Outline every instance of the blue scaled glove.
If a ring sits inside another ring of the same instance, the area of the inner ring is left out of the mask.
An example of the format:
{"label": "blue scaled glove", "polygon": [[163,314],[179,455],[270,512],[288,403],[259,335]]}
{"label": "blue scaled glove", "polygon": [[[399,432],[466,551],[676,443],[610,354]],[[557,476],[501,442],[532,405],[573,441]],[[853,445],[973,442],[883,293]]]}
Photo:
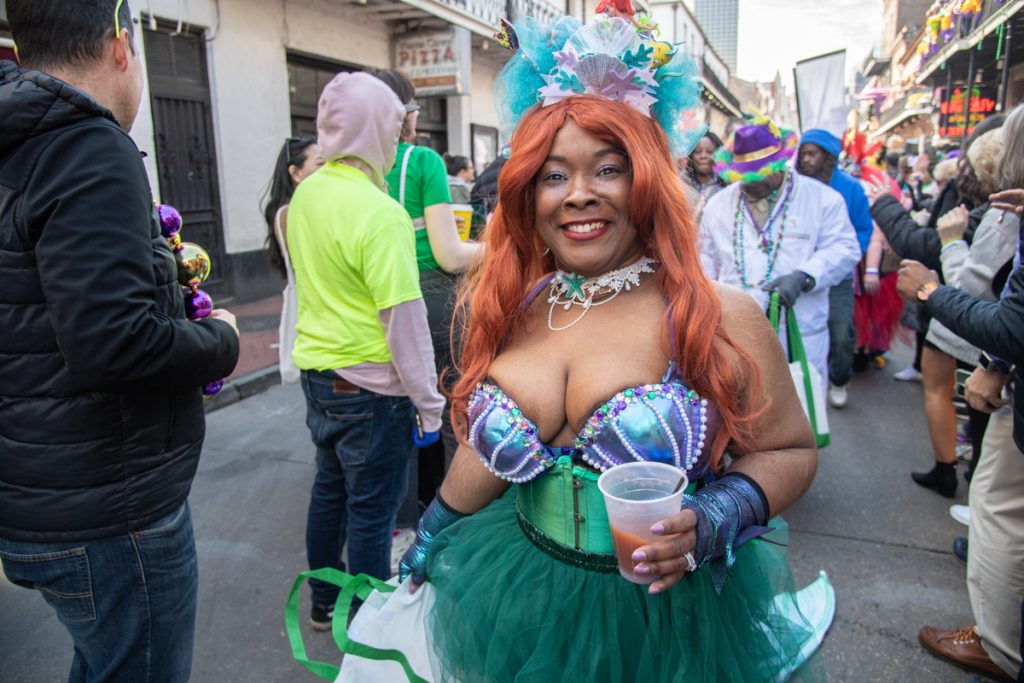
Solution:
{"label": "blue scaled glove", "polygon": [[816,279],[801,271],[797,270],[776,278],[762,286],[762,290],[769,292],[778,292],[781,304],[790,309],[800,296],[814,288]]}
{"label": "blue scaled glove", "polygon": [[399,575],[400,581],[404,581],[408,576],[412,575],[412,583],[418,586],[426,581],[426,563],[431,545],[438,534],[444,529],[453,523],[466,516],[456,511],[446,504],[439,491],[422,516],[417,529],[416,540],[403,556],[399,565]]}
{"label": "blue scaled glove", "polygon": [[739,473],[730,473],[699,490],[696,494],[683,496],[682,508],[693,510],[697,516],[696,545],[693,554],[699,568],[708,563],[716,590],[720,593],[729,570],[735,561],[735,550],[744,543],[772,530],[766,526],[769,517],[768,504],[762,490],[751,478]]}

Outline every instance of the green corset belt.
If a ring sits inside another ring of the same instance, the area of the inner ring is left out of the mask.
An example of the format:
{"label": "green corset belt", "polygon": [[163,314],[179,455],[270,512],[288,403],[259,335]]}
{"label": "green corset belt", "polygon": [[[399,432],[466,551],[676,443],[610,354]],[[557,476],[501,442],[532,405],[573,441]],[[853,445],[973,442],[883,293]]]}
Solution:
{"label": "green corset belt", "polygon": [[583,467],[573,465],[571,458],[563,455],[547,473],[516,488],[518,521],[525,534],[537,547],[563,563],[591,571],[610,573],[618,571],[612,538],[603,499],[597,485],[599,474]]}

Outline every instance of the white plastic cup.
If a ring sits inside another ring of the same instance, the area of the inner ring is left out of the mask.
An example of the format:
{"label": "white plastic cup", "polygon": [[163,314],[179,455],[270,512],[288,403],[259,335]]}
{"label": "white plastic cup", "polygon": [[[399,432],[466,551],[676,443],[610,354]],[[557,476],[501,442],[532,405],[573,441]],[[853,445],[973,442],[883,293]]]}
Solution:
{"label": "white plastic cup", "polygon": [[[654,523],[672,516],[680,511],[683,492],[688,482],[685,472],[671,465],[662,463],[638,461],[619,465],[606,471],[599,477],[598,486],[604,499],[621,575],[632,583],[649,584],[661,577],[650,575],[638,575],[633,572],[632,554],[638,548],[649,544],[659,538],[650,532],[650,528]],[[684,483],[678,487],[681,477]]]}

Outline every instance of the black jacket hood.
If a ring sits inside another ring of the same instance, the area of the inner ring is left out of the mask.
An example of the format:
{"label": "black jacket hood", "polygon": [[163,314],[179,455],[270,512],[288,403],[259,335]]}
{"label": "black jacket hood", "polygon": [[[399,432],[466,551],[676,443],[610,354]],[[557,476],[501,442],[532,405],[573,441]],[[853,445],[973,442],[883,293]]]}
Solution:
{"label": "black jacket hood", "polygon": [[0,158],[30,138],[90,117],[102,117],[118,123],[112,112],[98,103],[89,95],[58,79],[41,72],[23,68],[10,61],[0,61],[0,122]]}

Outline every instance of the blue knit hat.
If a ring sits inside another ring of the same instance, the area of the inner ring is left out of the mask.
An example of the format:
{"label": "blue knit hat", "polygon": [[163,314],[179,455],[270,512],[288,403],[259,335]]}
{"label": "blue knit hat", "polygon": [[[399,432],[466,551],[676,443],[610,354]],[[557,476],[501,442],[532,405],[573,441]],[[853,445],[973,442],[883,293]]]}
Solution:
{"label": "blue knit hat", "polygon": [[807,143],[812,143],[818,146],[826,152],[837,159],[842,149],[842,144],[840,140],[829,132],[822,129],[812,129],[805,132],[800,141],[800,145]]}

